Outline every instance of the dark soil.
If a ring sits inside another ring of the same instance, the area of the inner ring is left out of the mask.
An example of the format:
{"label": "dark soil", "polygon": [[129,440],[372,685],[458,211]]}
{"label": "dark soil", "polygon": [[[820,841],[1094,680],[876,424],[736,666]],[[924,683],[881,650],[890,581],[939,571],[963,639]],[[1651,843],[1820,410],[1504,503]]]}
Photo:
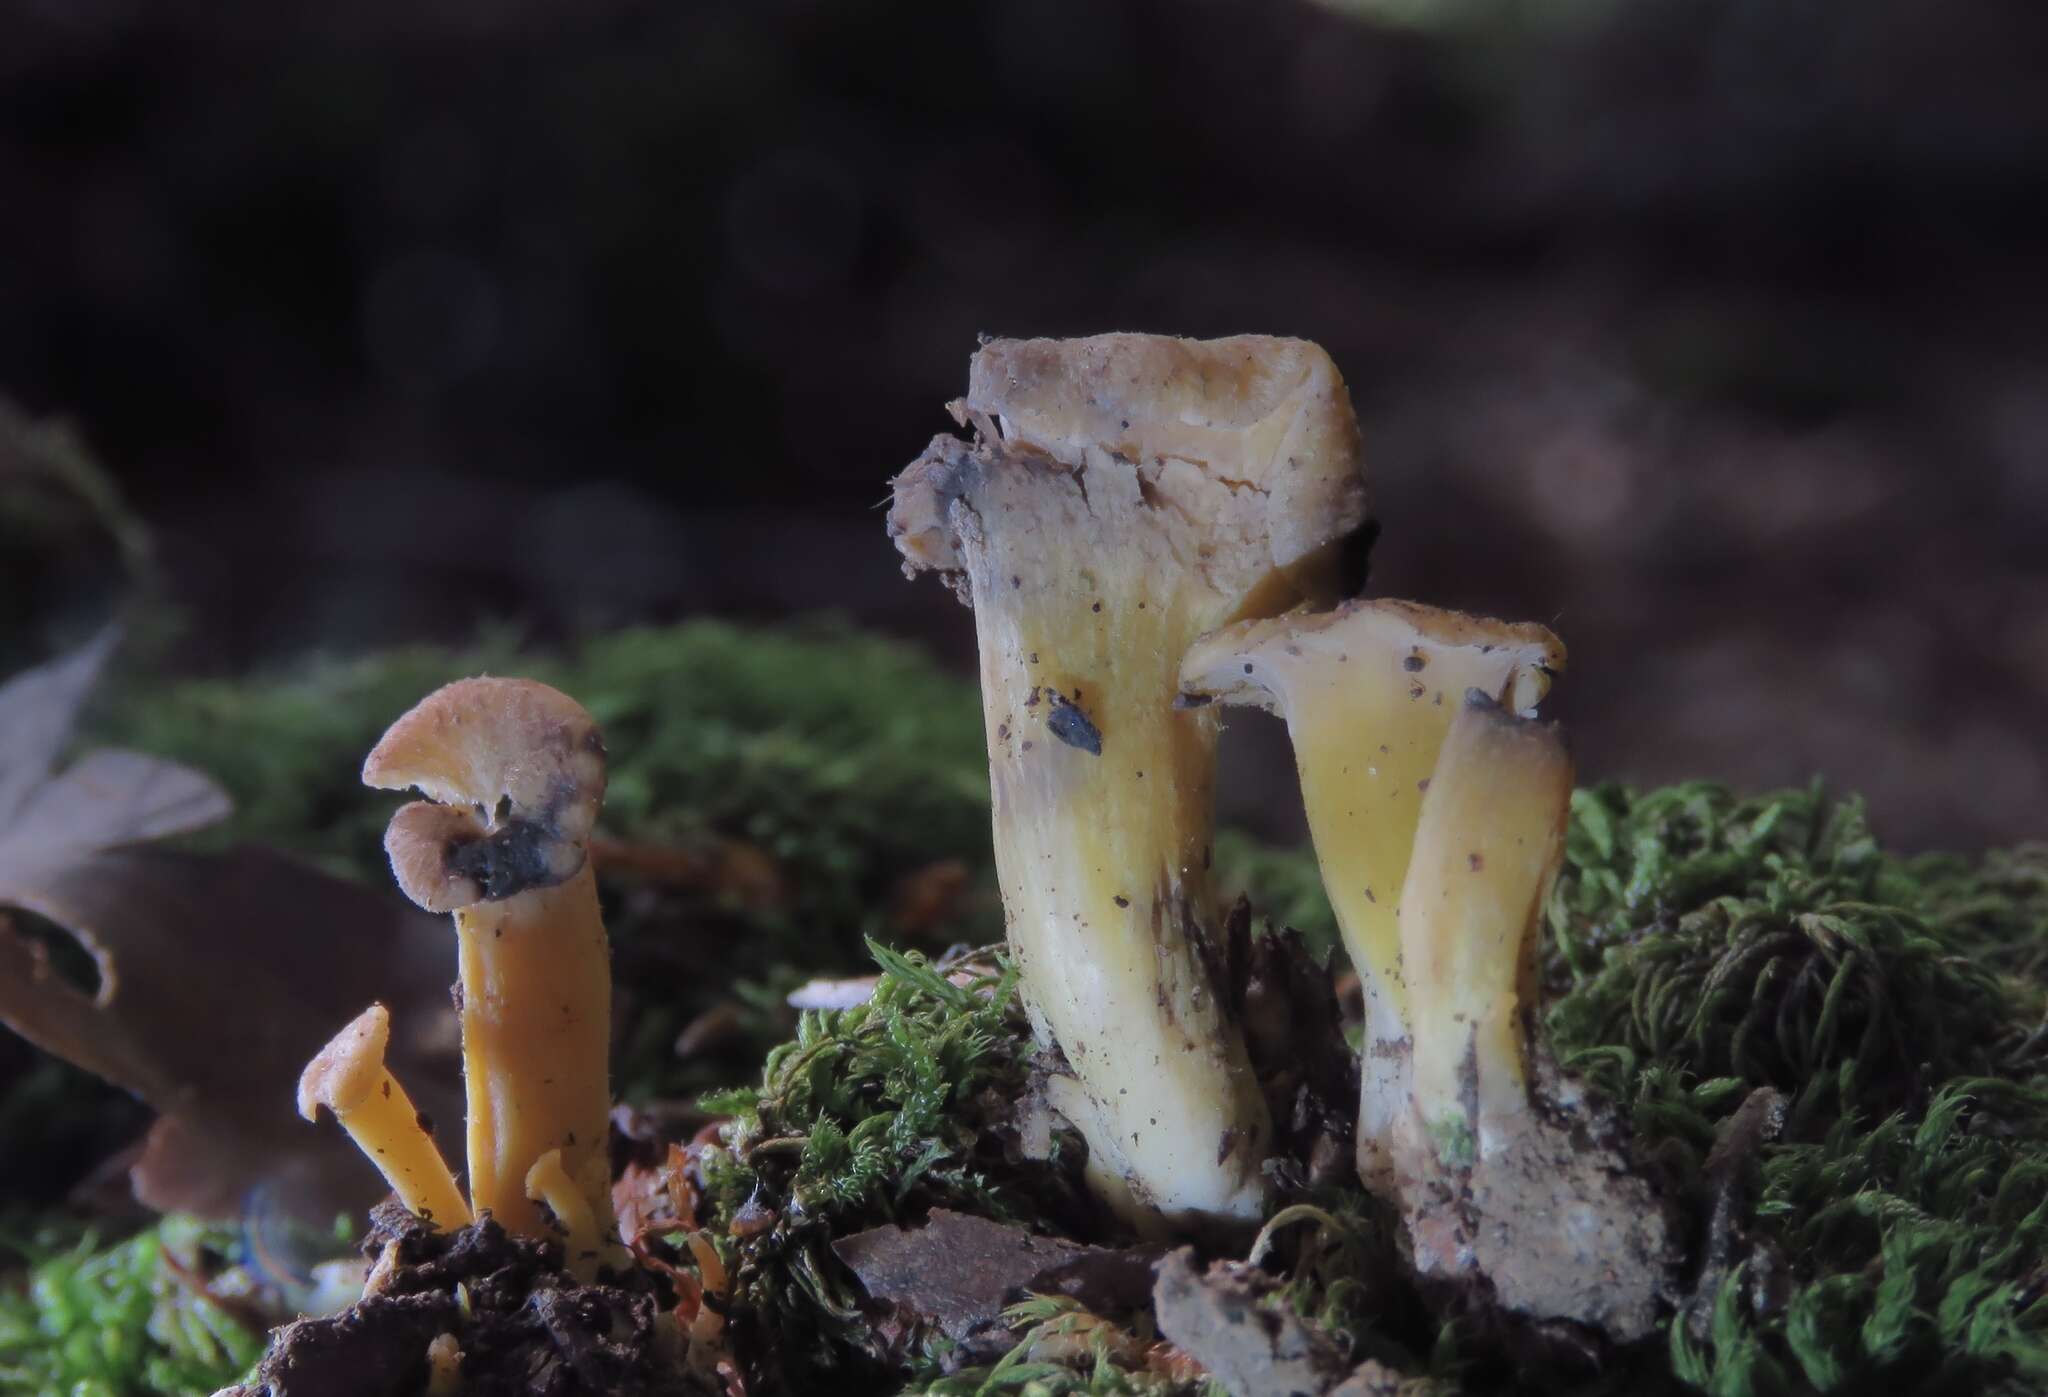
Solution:
{"label": "dark soil", "polygon": [[579,1284],[563,1270],[560,1245],[510,1234],[489,1218],[452,1233],[433,1232],[394,1202],[375,1208],[364,1252],[376,1262],[368,1293],[361,1302],[330,1318],[298,1320],[278,1331],[252,1385],[232,1390],[237,1397],[412,1397],[426,1388],[429,1343],[441,1334],[455,1334],[461,1350],[462,1391],[466,1397],[595,1397],[678,1397],[706,1392],[682,1368],[684,1337],[662,1318],[672,1303],[645,1272],[618,1278],[619,1284]]}

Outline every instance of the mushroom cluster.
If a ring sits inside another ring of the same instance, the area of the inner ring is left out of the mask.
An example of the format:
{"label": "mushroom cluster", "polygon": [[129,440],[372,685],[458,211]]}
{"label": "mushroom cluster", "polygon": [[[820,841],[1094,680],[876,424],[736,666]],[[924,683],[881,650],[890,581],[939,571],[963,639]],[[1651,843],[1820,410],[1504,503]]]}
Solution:
{"label": "mushroom cluster", "polygon": [[1072,341],[989,341],[973,358],[968,395],[950,409],[973,439],[940,436],[896,480],[888,528],[910,572],[939,571],[975,613],[992,782],[995,847],[1009,935],[1035,1031],[1058,1065],[1053,1099],[1088,1141],[1091,1183],[1125,1217],[1151,1233],[1245,1222],[1263,1213],[1271,1126],[1213,966],[1218,922],[1208,881],[1218,705],[1244,704],[1275,710],[1288,722],[1321,873],[1367,996],[1356,1163],[1364,1185],[1400,1208],[1422,1276],[1488,1287],[1498,1303],[1536,1318],[1596,1325],[1620,1340],[1647,1332],[1672,1259],[1664,1214],[1536,1037],[1534,968],[1541,903],[1559,864],[1573,769],[1556,730],[1533,718],[1565,651],[1550,632],[1397,601],[1335,601],[1347,547],[1366,521],[1367,493],[1356,425],[1342,379],[1323,350],[1298,340],[1111,335]]}
{"label": "mushroom cluster", "polygon": [[465,1201],[422,1119],[383,1063],[390,1015],[374,1005],[336,1036],[303,1073],[298,1106],[309,1120],[325,1105],[370,1157],[408,1209],[437,1227],[457,1227],[486,1212],[514,1234],[564,1236],[570,1272],[589,1280],[601,1264],[618,1264],[608,1164],[610,952],[586,848],[606,786],[605,749],[596,723],[580,705],[547,685],[520,679],[473,678],[438,689],[392,725],[364,763],[364,783],[383,789],[416,788],[429,798],[398,809],[384,839],[396,880],[409,898],[428,911],[454,914],[459,963],[458,1002],[466,1095],[469,1198]]}

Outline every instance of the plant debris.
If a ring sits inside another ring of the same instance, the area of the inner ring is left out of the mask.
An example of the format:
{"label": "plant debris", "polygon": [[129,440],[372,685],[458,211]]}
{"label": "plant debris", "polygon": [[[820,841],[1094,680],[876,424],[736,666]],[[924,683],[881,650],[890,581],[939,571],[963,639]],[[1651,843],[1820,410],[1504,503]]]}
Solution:
{"label": "plant debris", "polygon": [[1234,1397],[1310,1397],[1329,1392],[1347,1377],[1352,1366],[1333,1342],[1304,1323],[1283,1305],[1271,1304],[1281,1287],[1270,1276],[1235,1262],[1217,1262],[1205,1271],[1197,1268],[1191,1249],[1183,1248],[1167,1255],[1159,1265],[1153,1304],[1162,1334],[1202,1364],[1209,1374]]}
{"label": "plant debris", "polygon": [[613,1283],[578,1284],[564,1268],[559,1244],[508,1233],[488,1218],[453,1232],[435,1232],[394,1204],[376,1208],[363,1252],[378,1262],[363,1300],[331,1318],[298,1320],[278,1332],[251,1382],[230,1392],[239,1397],[406,1397],[423,1390],[429,1370],[429,1346],[444,1334],[453,1336],[462,1393],[469,1397],[691,1397],[717,1390],[683,1365],[684,1339],[651,1275],[637,1269]]}
{"label": "plant debris", "polygon": [[1107,1249],[1033,1234],[1026,1229],[946,1209],[933,1209],[921,1227],[879,1227],[836,1240],[833,1250],[875,1299],[904,1308],[921,1321],[933,1323],[953,1342],[968,1346],[978,1332],[1000,1325],[1004,1306],[1025,1292],[1062,1294],[1095,1311],[1141,1308],[1148,1295],[1156,1248]]}

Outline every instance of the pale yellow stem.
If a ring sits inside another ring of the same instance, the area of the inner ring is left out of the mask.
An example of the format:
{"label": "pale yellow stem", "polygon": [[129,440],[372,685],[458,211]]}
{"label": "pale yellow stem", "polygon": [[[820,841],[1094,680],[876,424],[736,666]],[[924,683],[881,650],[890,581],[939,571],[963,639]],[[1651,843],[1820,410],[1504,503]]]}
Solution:
{"label": "pale yellow stem", "polygon": [[1083,1090],[1062,1099],[1090,1146],[1089,1169],[1099,1188],[1132,1222],[1145,1227],[1220,1218],[1251,1222],[1262,1212],[1270,1125],[1240,1036],[1208,975],[1202,944],[1219,933],[1209,890],[1216,727],[1209,715],[1172,711],[1179,655],[1194,631],[1183,601],[1168,588],[1148,586],[1142,557],[1100,559],[1092,573],[1058,572],[1011,550],[1041,546],[1042,536],[992,538],[975,575],[1019,579],[1006,606],[977,608],[998,872],[1027,1007],[1043,1039],[1058,1043]]}
{"label": "pale yellow stem", "polygon": [[1572,764],[1553,728],[1506,715],[1490,703],[1460,704],[1423,808],[1402,896],[1401,939],[1408,975],[1413,1035],[1413,1100],[1421,1125],[1448,1167],[1465,1167],[1488,1153],[1489,1133],[1528,1113],[1525,1006],[1529,1007],[1536,927],[1545,893],[1560,861],[1572,783]]}

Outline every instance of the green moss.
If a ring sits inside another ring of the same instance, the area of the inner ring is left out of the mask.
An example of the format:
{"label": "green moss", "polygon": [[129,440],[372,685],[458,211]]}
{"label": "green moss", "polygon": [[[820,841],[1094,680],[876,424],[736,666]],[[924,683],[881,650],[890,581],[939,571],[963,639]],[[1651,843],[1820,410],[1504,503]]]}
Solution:
{"label": "green moss", "polygon": [[1777,1393],[1860,1391],[1967,1393],[2048,1383],[2048,1303],[2038,1261],[2048,1216],[2048,1034],[2043,1033],[2042,955],[2048,946],[2048,850],[1997,851],[1978,860],[1891,857],[1875,843],[1856,800],[1830,800],[1818,787],[1744,799],[1698,782],[1638,796],[1611,786],[1576,794],[1566,872],[1550,900],[1551,978],[1563,989],[1548,1018],[1565,1060],[1629,1108],[1640,1153],[1665,1172],[1698,1220],[1710,1205],[1701,1168],[1719,1125],[1755,1087],[1778,1089],[1791,1105],[1783,1138],[1759,1151],[1740,1264],[1668,1332],[1672,1373],[1695,1389],[1737,1397]]}
{"label": "green moss", "polygon": [[[1226,1397],[1220,1385],[1202,1381],[1180,1381],[1119,1360],[1100,1318],[1086,1311],[1077,1301],[1064,1297],[1036,1296],[1006,1309],[1003,1318],[1018,1337],[1015,1346],[994,1364],[965,1367],[946,1375],[933,1371],[919,1376],[903,1389],[901,1397],[995,1397],[999,1394],[1020,1394],[1024,1397]],[[1084,1357],[1056,1361],[1036,1356],[1056,1347],[1061,1353],[1077,1348]]]}
{"label": "green moss", "polygon": [[157,1226],[108,1247],[98,1247],[90,1234],[62,1239],[51,1227],[9,1245],[32,1263],[24,1274],[0,1282],[0,1392],[75,1397],[183,1397],[209,1393],[242,1377],[262,1354],[264,1336],[204,1294],[190,1278],[212,1273],[207,1258],[224,1256],[233,1246],[232,1234],[173,1216]]}
{"label": "green moss", "polygon": [[850,1009],[805,1012],[794,1040],[769,1053],[759,1087],[719,1094],[706,1107],[734,1115],[724,1133],[727,1149],[702,1155],[710,1215],[737,1284],[741,1343],[755,1364],[771,1364],[787,1381],[822,1381],[828,1372],[852,1369],[874,1376],[885,1357],[858,1309],[859,1285],[829,1249],[833,1238],[944,1206],[1004,1221],[1041,1222],[1078,1208],[1077,1152],[1057,1145],[1049,1162],[1023,1161],[1000,1128],[1026,1083],[1029,1034],[1016,998],[1016,971],[996,956],[977,956],[944,965],[869,943],[881,971],[871,999]]}

